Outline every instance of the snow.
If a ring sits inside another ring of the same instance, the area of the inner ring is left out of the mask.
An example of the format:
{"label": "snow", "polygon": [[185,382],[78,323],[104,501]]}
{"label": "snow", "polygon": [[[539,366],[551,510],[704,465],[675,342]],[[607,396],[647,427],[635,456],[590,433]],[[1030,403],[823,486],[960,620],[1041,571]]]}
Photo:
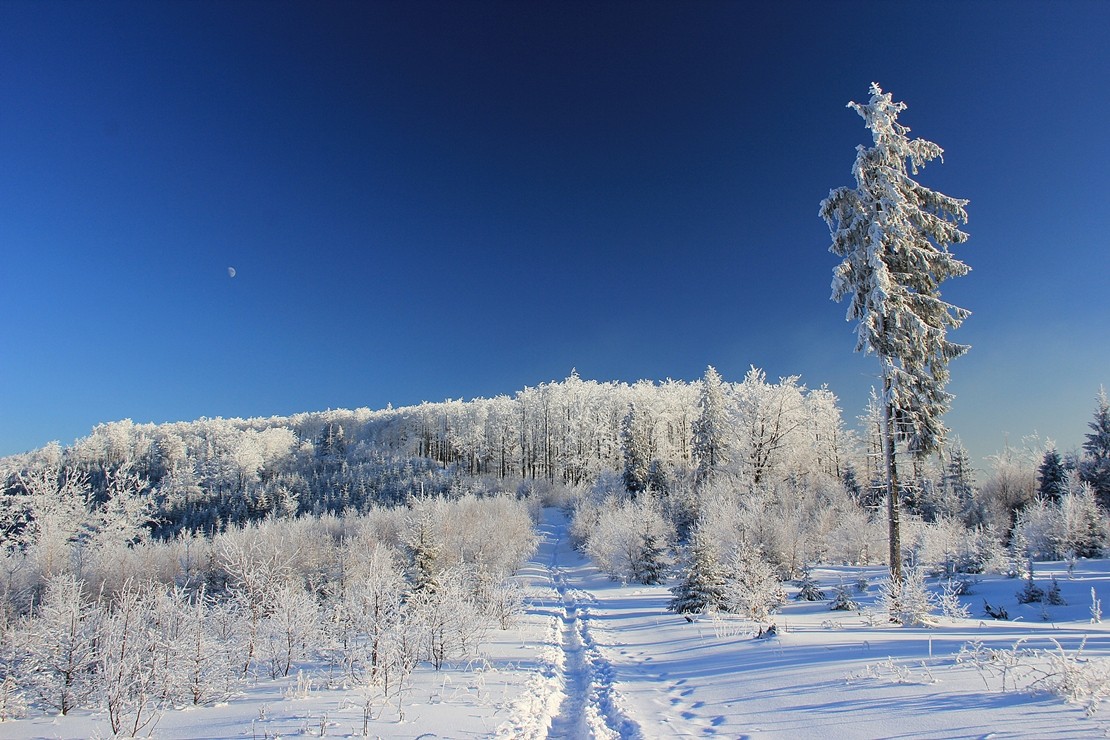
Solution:
{"label": "snow", "polygon": [[[1024,581],[984,575],[964,601],[974,618],[958,620],[936,617],[934,626],[903,628],[868,610],[876,601],[882,568],[815,567],[811,575],[830,598],[839,583],[854,584],[863,576],[871,583],[857,598],[863,611],[830,612],[829,601],[790,601],[774,617],[776,636],[755,638],[757,624],[738,618],[704,616],[692,622],[667,611],[668,587],[613,583],[570,545],[565,515],[545,508],[539,528],[543,539],[537,553],[515,577],[528,583],[529,607],[513,629],[493,632],[480,660],[439,671],[421,665],[405,695],[402,714],[377,702],[367,728],[370,738],[680,738],[684,737],[763,738],[830,737],[839,738],[1090,738],[1110,735],[1110,717],[1052,693],[1028,689],[1050,685],[1051,658],[1058,645],[1071,657],[1082,644],[1082,655],[1069,664],[1095,670],[1110,656],[1110,626],[1091,622],[1091,587],[1102,598],[1110,594],[1110,562],[1079,560],[1070,574],[1066,563],[1036,564],[1035,579],[1046,591],[1056,575],[1066,606],[1019,605],[1016,596]],[[260,680],[230,702],[219,706],[166,711],[151,734],[159,738],[362,737],[364,695],[353,689],[327,688],[323,665],[305,664],[300,679]],[[108,736],[106,717],[79,710],[66,717],[32,717],[0,723],[0,738],[83,738]],[[993,620],[983,615],[983,600],[1007,608],[1011,620]]]}

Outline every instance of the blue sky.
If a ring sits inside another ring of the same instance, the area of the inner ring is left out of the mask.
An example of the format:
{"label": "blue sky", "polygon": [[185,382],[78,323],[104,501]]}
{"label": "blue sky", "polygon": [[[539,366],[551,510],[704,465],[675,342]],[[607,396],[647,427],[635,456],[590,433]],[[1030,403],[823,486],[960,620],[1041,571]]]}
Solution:
{"label": "blue sky", "polygon": [[709,363],[737,381],[751,364],[836,391],[849,421],[861,412],[878,363],[853,353],[853,330],[828,294],[834,258],[817,205],[833,186],[850,185],[854,148],[870,139],[848,100],[864,101],[873,79],[910,106],[900,120],[947,152],[918,178],[926,185],[970,201],[969,242],[957,251],[974,272],[944,286],[944,297],[974,312],[953,338],[974,348],[952,366],[950,425],[977,458],[1036,430],[1069,450],[1081,443],[1100,383],[1110,385],[1109,182],[1110,2],[884,3],[398,2],[364,3],[174,2],[5,2],[0,4],[0,455],[84,436],[98,422],[129,418],[138,422],[271,414],[497,395],[578,372],[593,380],[696,379]]}

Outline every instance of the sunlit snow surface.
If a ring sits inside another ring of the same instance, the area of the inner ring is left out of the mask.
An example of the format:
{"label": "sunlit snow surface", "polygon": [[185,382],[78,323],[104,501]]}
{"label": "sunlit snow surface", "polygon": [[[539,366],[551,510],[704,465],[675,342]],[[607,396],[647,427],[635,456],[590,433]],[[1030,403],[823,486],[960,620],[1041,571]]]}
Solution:
{"label": "sunlit snow surface", "polygon": [[[829,612],[829,602],[788,603],[775,618],[779,636],[754,640],[752,624],[739,619],[687,621],[664,610],[670,595],[665,586],[624,586],[610,581],[570,547],[563,514],[548,508],[540,525],[543,540],[537,554],[517,576],[531,583],[529,611],[513,630],[492,632],[482,660],[436,672],[422,665],[405,697],[403,720],[394,708],[383,708],[367,728],[371,738],[670,738],[693,737],[752,738],[1092,738],[1110,735],[1110,705],[1089,715],[1083,706],[1025,688],[1039,677],[1030,670],[1044,664],[1023,657],[1022,666],[1002,678],[1003,652],[995,663],[956,662],[962,646],[976,640],[988,649],[1056,649],[1055,640],[1070,654],[1087,638],[1080,661],[1110,660],[1110,624],[1091,624],[1091,586],[1102,597],[1110,596],[1109,561],[1079,561],[1070,579],[1065,563],[1039,564],[1035,577],[1046,589],[1055,574],[1068,605],[1047,607],[1047,622],[1039,605],[1018,605],[1015,595],[1023,582],[998,576],[986,576],[964,600],[974,618],[956,621],[939,618],[930,628],[901,628],[857,612]],[[357,692],[325,688],[324,666],[302,665],[317,687],[296,694],[296,679],[261,680],[227,705],[165,712],[152,734],[161,738],[360,737],[363,731],[361,699]],[[81,710],[66,717],[37,717],[0,723],[0,738],[85,738],[110,736],[104,716]],[[865,608],[872,606],[883,569],[840,566],[813,570],[828,595],[839,581],[854,584],[862,572],[872,584],[858,599]],[[1000,622],[983,616],[983,600],[1006,607],[1012,620]]]}

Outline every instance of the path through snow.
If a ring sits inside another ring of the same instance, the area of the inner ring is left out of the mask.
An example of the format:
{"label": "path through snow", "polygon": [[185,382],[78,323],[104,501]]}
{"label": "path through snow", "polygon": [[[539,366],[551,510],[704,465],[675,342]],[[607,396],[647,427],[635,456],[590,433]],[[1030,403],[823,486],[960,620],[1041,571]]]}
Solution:
{"label": "path through snow", "polygon": [[[1064,564],[1038,564],[1038,578],[1057,577],[1068,605],[1052,607],[1047,622],[1040,606],[1017,605],[1014,594],[1019,582],[986,574],[963,603],[978,616],[984,599],[1008,605],[1013,620],[941,619],[931,628],[903,628],[862,612],[830,612],[829,603],[788,601],[774,618],[780,631],[775,639],[754,639],[755,624],[737,617],[703,618],[691,623],[667,610],[668,586],[621,585],[608,579],[570,546],[565,515],[549,508],[540,523],[541,546],[523,574],[532,584],[527,620],[541,645],[534,645],[540,669],[509,708],[511,720],[499,728],[504,739],[588,738],[661,740],[675,738],[749,738],[760,740],[791,740],[800,736],[846,740],[944,738],[1093,738],[1110,736],[1107,707],[1088,717],[1082,703],[1071,704],[1050,693],[1016,690],[1013,675],[1003,687],[990,660],[978,666],[957,660],[962,646],[977,643],[1001,656],[1019,643],[1029,648],[1054,650],[1055,640],[1073,654],[1083,644],[1083,658],[1072,665],[1110,673],[1110,625],[1089,623],[1090,588],[1110,594],[1110,561],[1085,561],[1070,575]],[[874,605],[883,567],[825,566],[813,572],[829,595],[838,584],[868,580],[871,585],[855,596],[865,608]]]}
{"label": "path through snow", "polygon": [[544,510],[539,530],[541,541],[537,552],[522,573],[533,585],[532,612],[551,618],[548,643],[542,654],[543,669],[517,704],[509,722],[502,726],[499,736],[577,740],[588,738],[630,740],[642,737],[637,724],[624,713],[619,695],[613,685],[613,667],[598,648],[591,630],[591,608],[597,600],[583,585],[601,577],[594,566],[573,549],[567,531],[566,515],[553,507]]}

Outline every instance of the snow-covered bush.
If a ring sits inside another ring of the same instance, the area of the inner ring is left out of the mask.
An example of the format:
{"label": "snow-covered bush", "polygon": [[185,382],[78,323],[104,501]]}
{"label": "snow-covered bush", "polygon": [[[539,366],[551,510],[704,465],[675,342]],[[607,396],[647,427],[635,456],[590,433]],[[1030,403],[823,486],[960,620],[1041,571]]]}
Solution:
{"label": "snow-covered bush", "polygon": [[879,603],[881,607],[889,616],[892,621],[905,626],[915,626],[928,625],[930,617],[936,608],[936,599],[926,585],[924,571],[920,568],[912,568],[906,570],[901,581],[888,580],[883,583],[880,590]]}
{"label": "snow-covered bush", "polygon": [[940,517],[932,522],[924,522],[919,519],[909,519],[906,523],[903,548],[910,551],[914,564],[926,568],[928,574],[950,577],[958,573],[978,573],[999,568],[1003,557],[1001,544],[991,529],[980,526],[967,528],[961,520],[949,517]]}
{"label": "snow-covered bush", "polygon": [[649,496],[641,498],[619,504],[611,503],[600,510],[597,523],[586,542],[586,551],[602,571],[615,580],[625,582],[658,583],[666,566],[664,558],[665,550],[674,534],[655,503]]}
{"label": "snow-covered bush", "polygon": [[945,583],[942,591],[937,598],[937,603],[944,617],[952,619],[965,619],[970,617],[970,609],[960,601],[959,597],[967,593],[964,582],[949,578]]}
{"label": "snow-covered bush", "polygon": [[1098,557],[1108,541],[1108,527],[1105,515],[1097,505],[1092,488],[1073,472],[1067,477],[1065,492],[1053,501],[1038,499],[1030,504],[1020,513],[1015,528],[1028,544],[1029,554],[1039,559],[1060,559],[1071,553],[1079,557]]}
{"label": "snow-covered bush", "polygon": [[744,544],[739,547],[725,563],[724,606],[726,611],[741,614],[755,621],[764,621],[786,601],[787,595],[773,565],[764,560],[758,546]]}
{"label": "snow-covered bush", "polygon": [[826,556],[830,562],[851,565],[866,565],[883,561],[886,556],[886,524],[880,520],[872,518],[869,513],[857,505],[844,507],[836,512],[833,525],[824,535]]}

